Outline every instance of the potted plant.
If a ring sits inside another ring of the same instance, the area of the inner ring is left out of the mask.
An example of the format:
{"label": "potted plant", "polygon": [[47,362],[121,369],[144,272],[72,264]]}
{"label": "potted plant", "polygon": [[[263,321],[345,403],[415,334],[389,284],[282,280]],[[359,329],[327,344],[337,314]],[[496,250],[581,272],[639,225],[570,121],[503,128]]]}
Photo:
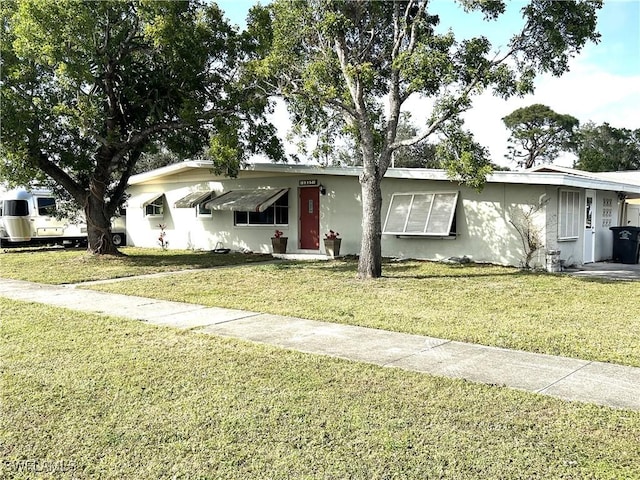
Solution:
{"label": "potted plant", "polygon": [[341,238],[339,238],[339,233],[333,230],[329,230],[329,232],[325,234],[324,242],[325,250],[326,255],[331,258],[337,258],[340,254]]}
{"label": "potted plant", "polygon": [[272,243],[273,253],[282,254],[286,253],[286,249],[287,245],[288,237],[283,236],[283,232],[276,229],[273,237],[271,237]]}

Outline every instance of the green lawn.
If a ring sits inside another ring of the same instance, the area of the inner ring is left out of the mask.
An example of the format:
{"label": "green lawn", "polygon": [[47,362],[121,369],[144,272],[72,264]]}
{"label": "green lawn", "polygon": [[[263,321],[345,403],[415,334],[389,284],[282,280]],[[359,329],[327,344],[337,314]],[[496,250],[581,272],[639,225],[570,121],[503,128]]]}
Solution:
{"label": "green lawn", "polygon": [[640,284],[631,282],[580,279],[568,276],[523,272],[517,269],[482,265],[447,265],[430,262],[386,262],[383,268],[384,278],[365,282],[356,280],[356,261],[263,263],[272,258],[268,255],[218,254],[199,252],[126,248],[127,257],[99,258],[87,256],[85,252],[71,250],[11,252],[0,254],[0,276],[49,283],[70,283],[188,269],[236,265],[232,268],[218,268],[157,278],[132,279],[118,283],[91,287],[100,290],[180,301],[358,325],[516,349],[636,366],[640,366],[640,318],[635,301]]}
{"label": "green lawn", "polygon": [[[0,478],[203,479],[283,479],[570,478],[616,479],[640,477],[640,413],[564,401],[528,393],[288,351],[201,334],[1,299]],[[400,273],[375,285],[403,281]],[[262,272],[283,275],[288,269]],[[489,285],[498,279],[484,276]]]}
{"label": "green lawn", "polygon": [[103,257],[87,255],[86,250],[80,249],[16,249],[0,250],[0,277],[54,284],[83,282],[171,271],[214,267],[272,260],[271,255],[234,253],[226,254],[218,254],[207,252],[182,251],[125,247],[120,249],[126,256],[118,257]]}
{"label": "green lawn", "polygon": [[580,279],[570,276],[523,272],[516,269],[491,266],[465,265],[446,265],[429,262],[389,262],[383,266],[384,278],[365,282],[356,280],[356,261],[334,261],[328,262],[245,265],[230,269],[217,269],[161,278],[141,279],[92,287],[99,290],[292,316],[350,324],[523,350],[636,366],[640,366],[640,317],[636,308],[640,283]]}

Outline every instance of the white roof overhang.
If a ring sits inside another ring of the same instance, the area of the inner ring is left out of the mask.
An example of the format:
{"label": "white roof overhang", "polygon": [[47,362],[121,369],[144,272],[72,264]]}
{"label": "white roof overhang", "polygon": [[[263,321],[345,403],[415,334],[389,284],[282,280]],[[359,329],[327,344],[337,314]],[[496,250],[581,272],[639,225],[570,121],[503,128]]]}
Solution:
{"label": "white roof overhang", "polygon": [[[521,171],[496,171],[487,177],[487,183],[543,185],[616,191],[622,192],[640,197],[640,182],[633,177],[621,175],[610,175],[606,173],[592,173],[563,167],[545,166],[544,168]],[[335,176],[359,176],[362,172],[362,167],[326,167],[314,165],[263,163],[256,163],[248,165],[239,172],[240,179],[245,175],[262,173],[271,177],[298,175]],[[160,183],[162,179],[200,169],[210,176],[214,164],[209,161],[186,161],[134,176],[130,180],[130,185],[156,183]],[[444,170],[430,169],[390,168],[384,178],[415,180],[452,181]],[[222,180],[227,177],[217,176]]]}

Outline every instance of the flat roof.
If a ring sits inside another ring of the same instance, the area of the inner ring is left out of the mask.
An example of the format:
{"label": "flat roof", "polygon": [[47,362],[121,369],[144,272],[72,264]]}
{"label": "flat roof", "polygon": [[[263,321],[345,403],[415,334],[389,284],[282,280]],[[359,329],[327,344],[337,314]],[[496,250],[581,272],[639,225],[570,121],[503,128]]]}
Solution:
{"label": "flat roof", "polygon": [[[495,171],[486,178],[488,183],[548,185],[624,192],[628,194],[640,195],[640,176],[627,175],[634,172],[611,172],[595,173],[554,166],[544,166],[522,171]],[[264,173],[272,175],[306,175],[359,176],[362,172],[362,167],[342,167],[301,164],[253,163],[241,169],[239,176],[246,172]],[[153,183],[162,183],[163,180],[170,181],[170,177],[197,170],[206,171],[208,176],[221,180],[229,177],[213,174],[214,162],[202,160],[188,160],[132,176],[129,181],[130,185]],[[420,180],[455,181],[450,179],[445,170],[413,168],[389,168],[384,178]]]}

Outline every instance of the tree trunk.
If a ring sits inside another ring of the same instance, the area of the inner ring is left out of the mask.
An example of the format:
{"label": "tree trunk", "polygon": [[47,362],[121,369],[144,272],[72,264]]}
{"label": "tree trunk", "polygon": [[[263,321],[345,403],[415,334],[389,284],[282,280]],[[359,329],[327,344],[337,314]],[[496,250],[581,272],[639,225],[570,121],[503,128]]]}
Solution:
{"label": "tree trunk", "polygon": [[362,195],[362,240],[358,268],[358,278],[363,279],[378,278],[382,276],[381,233],[381,212],[382,204],[381,179],[374,175],[367,175],[363,174],[360,179]]}
{"label": "tree trunk", "polygon": [[121,255],[117,248],[113,243],[111,231],[111,219],[106,210],[103,198],[89,194],[85,204],[85,213],[87,224],[88,252],[97,255]]}

